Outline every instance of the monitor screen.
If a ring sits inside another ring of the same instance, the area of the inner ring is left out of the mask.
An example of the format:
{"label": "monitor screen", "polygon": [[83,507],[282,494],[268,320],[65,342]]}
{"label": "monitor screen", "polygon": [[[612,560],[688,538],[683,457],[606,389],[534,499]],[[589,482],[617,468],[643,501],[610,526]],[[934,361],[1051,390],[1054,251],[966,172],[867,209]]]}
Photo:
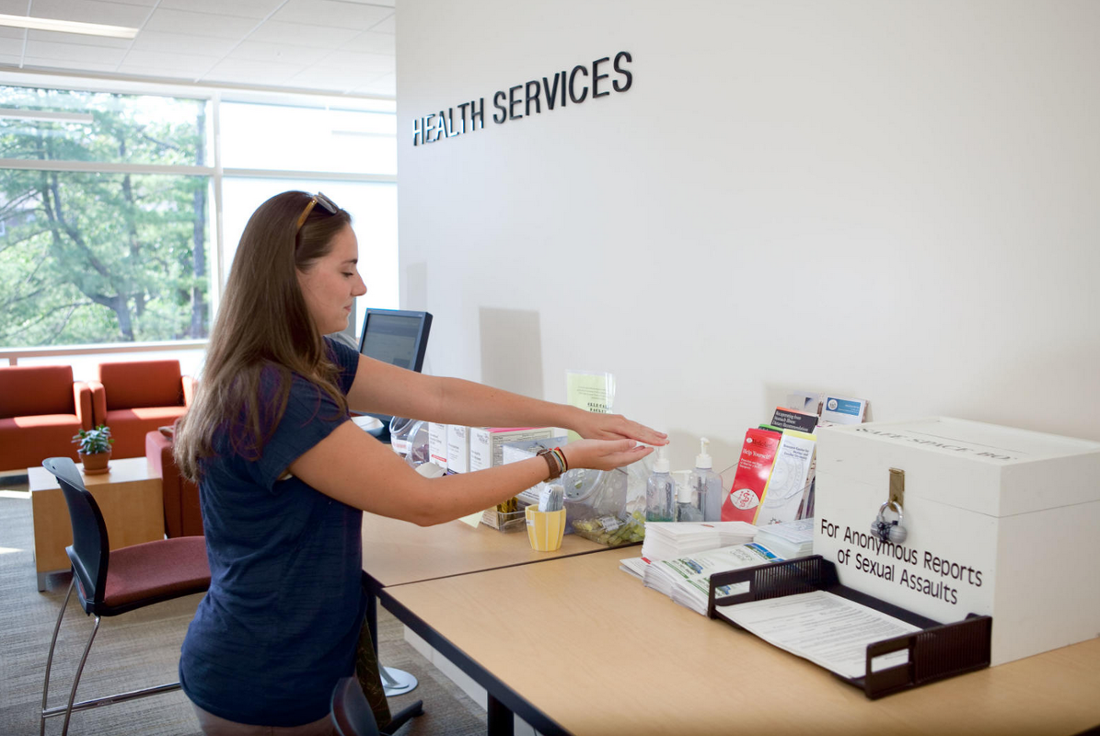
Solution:
{"label": "monitor screen", "polygon": [[426,344],[431,322],[431,314],[424,312],[367,309],[360,345],[360,351],[363,355],[410,370],[421,371]]}

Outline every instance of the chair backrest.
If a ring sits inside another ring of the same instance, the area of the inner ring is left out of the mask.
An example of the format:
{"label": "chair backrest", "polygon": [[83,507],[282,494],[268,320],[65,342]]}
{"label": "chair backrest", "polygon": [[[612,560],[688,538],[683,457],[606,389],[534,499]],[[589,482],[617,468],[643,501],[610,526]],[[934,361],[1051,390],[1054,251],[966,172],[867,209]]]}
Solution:
{"label": "chair backrest", "polygon": [[338,736],[378,736],[379,732],[374,714],[356,678],[346,677],[338,681],[332,695],[331,706],[331,717]]}
{"label": "chair backrest", "polygon": [[162,360],[106,363],[98,364],[98,381],[103,384],[107,410],[184,405],[181,370],[179,360]]}
{"label": "chair backrest", "polygon": [[87,491],[72,459],[65,457],[47,458],[42,465],[56,477],[64,495],[69,510],[74,542],[66,550],[73,566],[82,605],[89,614],[103,601],[109,560],[109,541],[104,519],[93,496]]}
{"label": "chair backrest", "polygon": [[10,366],[0,367],[0,418],[57,414],[75,414],[72,367],[67,365],[46,366]]}

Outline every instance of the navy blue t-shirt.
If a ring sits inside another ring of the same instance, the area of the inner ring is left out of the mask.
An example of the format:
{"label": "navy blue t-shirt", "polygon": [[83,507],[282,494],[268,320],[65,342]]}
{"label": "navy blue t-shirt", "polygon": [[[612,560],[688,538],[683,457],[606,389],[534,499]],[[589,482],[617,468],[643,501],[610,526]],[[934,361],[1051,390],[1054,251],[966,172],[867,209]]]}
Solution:
{"label": "navy blue t-shirt", "polygon": [[[361,587],[361,512],[325,495],[294,476],[281,480],[290,465],[349,418],[321,389],[301,376],[293,374],[286,410],[256,462],[234,453],[224,432],[214,439],[215,456],[204,461],[200,492],[205,537],[212,579],[183,643],[179,671],[183,691],[199,707],[228,720],[255,725],[296,726],[323,718],[329,711],[330,696],[338,679],[353,674],[355,649],[366,606]],[[355,377],[359,356],[352,348],[326,339],[330,356],[340,369],[339,387],[346,395]],[[276,368],[270,367],[261,374],[261,393],[270,397],[278,383]]]}

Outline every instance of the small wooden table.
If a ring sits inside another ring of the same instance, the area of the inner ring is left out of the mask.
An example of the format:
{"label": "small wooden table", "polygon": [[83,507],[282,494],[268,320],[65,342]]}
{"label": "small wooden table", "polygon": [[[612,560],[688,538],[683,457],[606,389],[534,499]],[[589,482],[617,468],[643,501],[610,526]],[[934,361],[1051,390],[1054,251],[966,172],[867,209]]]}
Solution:
{"label": "small wooden table", "polygon": [[[109,473],[98,475],[84,475],[82,464],[77,464],[85,486],[95,499],[105,520],[111,550],[164,538],[164,517],[161,479],[154,474],[145,457],[110,460]],[[43,592],[48,573],[68,570],[72,566],[64,549],[73,543],[71,522],[64,496],[54,475],[40,466],[28,468],[28,480],[31,493],[34,534],[34,550],[38,590]]]}

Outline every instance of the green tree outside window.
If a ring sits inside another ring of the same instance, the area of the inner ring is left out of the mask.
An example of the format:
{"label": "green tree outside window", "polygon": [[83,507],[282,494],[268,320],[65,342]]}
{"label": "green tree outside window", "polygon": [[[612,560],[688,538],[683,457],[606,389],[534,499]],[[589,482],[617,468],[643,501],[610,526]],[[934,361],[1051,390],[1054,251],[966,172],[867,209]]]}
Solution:
{"label": "green tree outside window", "polygon": [[206,101],[200,100],[0,86],[0,105],[25,111],[77,111],[91,113],[92,123],[0,118],[0,158],[42,161],[42,169],[0,168],[0,347],[206,338],[209,329],[208,202],[209,176],[53,170],[49,162],[111,163],[204,166],[206,155]]}

